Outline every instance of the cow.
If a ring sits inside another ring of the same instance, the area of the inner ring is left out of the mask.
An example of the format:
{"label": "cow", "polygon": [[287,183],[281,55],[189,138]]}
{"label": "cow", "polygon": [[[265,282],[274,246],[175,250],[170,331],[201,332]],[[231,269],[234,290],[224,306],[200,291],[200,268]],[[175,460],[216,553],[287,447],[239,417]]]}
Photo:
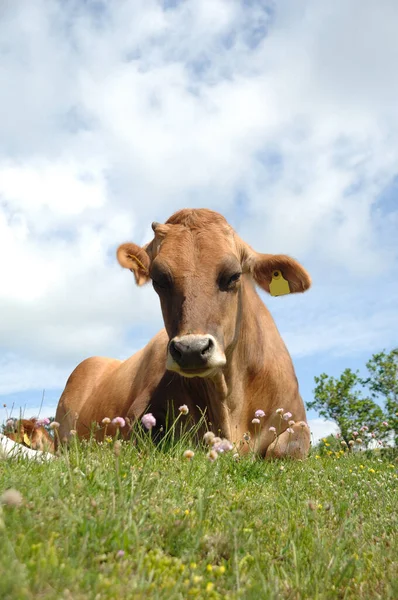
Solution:
{"label": "cow", "polygon": [[54,452],[54,441],[52,437],[45,428],[35,417],[30,419],[8,420],[5,428],[4,435],[13,441],[33,450],[38,450],[44,452]]}
{"label": "cow", "polygon": [[[75,432],[81,439],[93,434],[100,441],[104,434],[103,419],[118,417],[134,422],[150,411],[157,421],[151,435],[165,431],[169,412],[177,414],[181,404],[186,406],[194,423],[200,424],[198,435],[209,429],[233,442],[243,454],[254,448],[263,458],[291,457],[301,459],[307,456],[311,444],[305,409],[290,355],[269,312],[256,290],[256,285],[269,294],[274,281],[280,279],[284,285],[281,294],[305,292],[311,286],[310,275],[296,260],[286,255],[258,253],[242,240],[221,214],[207,209],[183,209],[173,214],[164,224],[152,223],[153,239],[142,247],[133,243],[125,243],[117,248],[117,260],[122,267],[131,271],[138,287],[151,282],[159,298],[165,327],[153,337],[145,347],[126,360],[92,356],[80,363],[71,374],[58,404],[55,419],[60,424],[59,439],[67,443]],[[118,426],[110,424],[106,427],[107,435],[115,435]],[[127,424],[119,430],[121,435],[127,439],[130,430]],[[255,418],[256,410],[263,416]]]}

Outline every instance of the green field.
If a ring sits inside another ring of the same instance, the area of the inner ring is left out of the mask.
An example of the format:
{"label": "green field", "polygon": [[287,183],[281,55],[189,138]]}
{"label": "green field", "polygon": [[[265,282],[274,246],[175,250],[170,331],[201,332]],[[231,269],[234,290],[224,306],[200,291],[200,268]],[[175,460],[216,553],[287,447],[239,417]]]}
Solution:
{"label": "green field", "polygon": [[267,462],[249,457],[236,460],[231,453],[221,455],[213,463],[207,459],[205,447],[196,448],[193,460],[184,459],[183,452],[190,446],[187,440],[160,451],[146,437],[135,445],[124,443],[115,450],[113,440],[101,445],[77,442],[70,452],[47,464],[7,461],[0,461],[0,495],[8,488],[16,488],[24,497],[20,506],[0,506],[0,596],[2,600],[36,599],[213,598],[274,599],[319,598],[398,598],[397,487],[398,462],[373,453],[362,453],[316,457],[312,455],[306,462]]}

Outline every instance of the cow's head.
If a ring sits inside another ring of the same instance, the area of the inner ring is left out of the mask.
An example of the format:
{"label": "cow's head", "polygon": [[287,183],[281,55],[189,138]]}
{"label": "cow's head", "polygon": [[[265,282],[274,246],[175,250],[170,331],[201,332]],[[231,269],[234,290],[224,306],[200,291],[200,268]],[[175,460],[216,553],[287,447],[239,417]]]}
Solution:
{"label": "cow's head", "polygon": [[291,293],[303,292],[310,287],[310,277],[300,264],[288,256],[263,254],[258,253],[241,240],[220,214],[206,209],[185,209],[176,213],[164,224],[153,223],[154,239],[143,248],[131,243],[125,243],[118,248],[117,257],[120,265],[133,271],[138,286],[151,281],[160,299],[165,327],[169,337],[167,361],[167,369],[177,372],[186,377],[210,376],[226,364],[228,354],[238,339],[239,335],[244,288],[253,279],[264,290],[269,293],[273,273],[279,271],[288,282]]}

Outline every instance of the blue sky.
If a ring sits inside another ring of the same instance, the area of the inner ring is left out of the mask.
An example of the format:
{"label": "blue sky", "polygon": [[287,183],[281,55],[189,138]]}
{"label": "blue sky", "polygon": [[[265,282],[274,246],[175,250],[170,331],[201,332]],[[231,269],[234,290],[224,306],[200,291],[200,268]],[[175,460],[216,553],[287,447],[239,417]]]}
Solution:
{"label": "blue sky", "polygon": [[[281,3],[229,0],[86,2],[24,1],[2,7],[0,58],[0,248],[0,403],[35,414],[46,389],[44,413],[52,413],[66,379],[78,362],[93,354],[127,357],[163,325],[157,298],[151,288],[138,289],[113,258],[116,246],[128,239],[142,244],[151,238],[150,222],[166,220],[174,210],[189,206],[213,208],[225,215],[241,236],[258,251],[290,253],[312,273],[313,289],[301,297],[265,298],[293,358],[304,398],[311,398],[314,376],[324,371],[336,376],[346,367],[361,368],[373,353],[398,344],[398,106],[396,2],[382,0],[377,4],[345,1],[287,0]],[[331,429],[309,413],[316,437]]]}

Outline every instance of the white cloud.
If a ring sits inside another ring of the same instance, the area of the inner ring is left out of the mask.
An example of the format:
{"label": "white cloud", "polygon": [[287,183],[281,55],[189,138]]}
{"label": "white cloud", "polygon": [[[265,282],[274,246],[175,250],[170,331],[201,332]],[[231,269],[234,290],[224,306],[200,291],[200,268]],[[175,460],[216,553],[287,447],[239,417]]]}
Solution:
{"label": "white cloud", "polygon": [[[349,354],[392,344],[397,324],[394,304],[398,300],[396,231],[398,223],[397,206],[385,213],[381,196],[398,172],[397,39],[394,26],[398,16],[397,4],[389,0],[380,3],[289,1],[277,6],[261,2],[245,6],[236,0],[192,0],[166,10],[155,0],[102,3],[90,8],[90,3],[31,2],[27,0],[2,6],[0,82],[2,122],[0,126],[0,313],[0,348],[3,352],[4,391],[64,385],[64,376],[85,356],[96,354],[124,356],[139,341],[128,336],[135,325],[162,325],[157,297],[150,288],[136,291],[132,278],[114,263],[115,246],[126,240],[147,241],[150,221],[165,219],[182,206],[208,206],[227,215],[256,250],[291,253],[307,266],[314,276],[314,291],[301,298],[267,300],[293,355]],[[18,362],[26,367],[15,377]],[[245,206],[238,207],[238,197],[244,198]]]}
{"label": "white cloud", "polygon": [[335,435],[339,430],[334,422],[316,418],[314,419],[309,419],[308,424],[310,428],[311,434],[311,441],[314,446],[323,438],[328,436],[332,434]]}

